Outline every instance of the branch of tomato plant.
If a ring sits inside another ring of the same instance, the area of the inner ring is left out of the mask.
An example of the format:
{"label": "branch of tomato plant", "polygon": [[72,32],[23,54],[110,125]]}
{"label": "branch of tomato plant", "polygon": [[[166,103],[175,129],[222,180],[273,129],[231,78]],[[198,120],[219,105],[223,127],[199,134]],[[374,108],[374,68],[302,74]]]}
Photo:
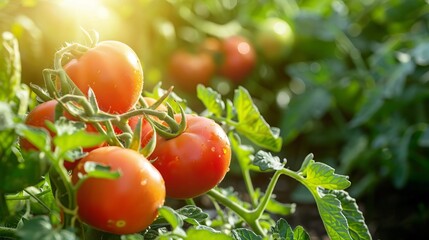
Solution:
{"label": "branch of tomato plant", "polygon": [[8,239],[6,238],[14,239],[16,238],[16,234],[17,230],[14,228],[12,228],[0,226],[0,236],[5,238]]}
{"label": "branch of tomato plant", "polygon": [[7,216],[9,215],[9,211],[8,207],[6,203],[6,199],[5,194],[0,191],[0,216]]}
{"label": "branch of tomato plant", "polygon": [[231,200],[227,197],[223,195],[218,191],[214,189],[210,190],[207,194],[212,198],[227,207],[241,217],[252,229],[256,233],[262,236],[266,236],[266,233],[262,229],[259,223],[261,217],[265,211],[270,200],[278,180],[281,175],[286,175],[305,185],[304,177],[298,173],[286,168],[283,168],[276,171],[275,172],[268,185],[264,195],[256,207],[250,210],[244,208]]}

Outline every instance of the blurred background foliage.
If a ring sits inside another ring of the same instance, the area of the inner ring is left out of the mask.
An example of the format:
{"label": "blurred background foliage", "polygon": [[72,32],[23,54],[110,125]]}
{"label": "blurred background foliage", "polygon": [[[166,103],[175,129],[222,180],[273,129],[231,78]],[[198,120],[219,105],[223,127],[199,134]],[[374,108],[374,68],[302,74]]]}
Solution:
{"label": "blurred background foliage", "polygon": [[[0,31],[11,31],[18,39],[21,53],[23,83],[42,83],[42,69],[51,67],[54,53],[68,42],[81,42],[85,40],[82,29],[99,31],[101,40],[113,39],[125,42],[133,48],[141,59],[145,74],[145,88],[148,92],[159,83],[165,88],[175,84],[176,90],[198,111],[195,90],[181,87],[180,76],[172,76],[170,60],[178,48],[196,55],[202,51],[211,53],[217,70],[224,60],[220,42],[233,35],[246,38],[255,53],[249,72],[240,79],[233,80],[215,70],[207,68],[198,72],[190,72],[191,76],[209,72],[207,85],[217,90],[226,97],[230,96],[237,85],[242,85],[250,91],[262,113],[270,124],[281,128],[284,146],[280,155],[288,158],[291,168],[297,168],[308,152],[314,153],[317,160],[327,162],[340,173],[349,175],[353,184],[350,191],[363,206],[367,219],[376,239],[398,239],[422,232],[429,221],[429,108],[429,7],[426,0],[255,0],[251,1],[233,0],[38,0],[0,0]],[[308,199],[302,189],[295,189],[288,199],[300,203]],[[198,59],[187,65],[181,65],[181,69],[192,69],[203,61]],[[215,39],[214,44],[207,45],[207,39]],[[178,62],[187,63],[192,61],[184,58]]]}

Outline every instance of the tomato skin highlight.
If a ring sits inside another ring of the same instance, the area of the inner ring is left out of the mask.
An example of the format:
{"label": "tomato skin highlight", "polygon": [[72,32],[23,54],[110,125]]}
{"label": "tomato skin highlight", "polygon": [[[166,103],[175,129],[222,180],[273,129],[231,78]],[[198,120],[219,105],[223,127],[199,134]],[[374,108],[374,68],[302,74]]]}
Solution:
{"label": "tomato skin highlight", "polygon": [[193,53],[182,50],[176,50],[172,55],[169,60],[168,71],[169,75],[173,82],[177,84],[181,88],[186,91],[195,91],[196,86],[199,84],[208,85],[209,82],[214,75],[216,70],[216,66],[212,57],[209,53],[202,51],[197,53]]}
{"label": "tomato skin highlight", "polygon": [[71,79],[82,92],[87,96],[89,87],[94,91],[100,109],[106,112],[120,114],[128,111],[136,104],[143,89],[143,71],[138,57],[134,51],[127,45],[121,42],[115,41],[102,41],[78,58],[73,59],[64,66],[64,69]]}
{"label": "tomato skin highlight", "polygon": [[237,83],[244,81],[254,68],[256,63],[256,54],[254,48],[248,40],[241,36],[237,35],[225,39],[222,41],[222,45],[223,61],[220,67],[219,71],[220,75],[230,79],[234,82]]}
{"label": "tomato skin highlight", "polygon": [[120,171],[121,175],[118,179],[110,179],[90,178],[84,181],[77,190],[77,201],[79,218],[86,223],[97,229],[116,234],[129,234],[139,232],[145,229],[154,221],[158,214],[158,208],[164,204],[165,198],[165,187],[163,178],[156,168],[144,157],[135,151],[114,146],[110,146],[97,149],[91,152],[79,162],[72,175],[72,181],[75,185],[78,180],[78,174],[85,174],[84,163],[90,161],[109,166],[114,170]]}
{"label": "tomato skin highlight", "polygon": [[[188,114],[186,116],[187,126],[184,132],[174,138],[167,140],[158,136],[157,145],[154,151],[148,159],[156,160],[152,164],[159,170],[165,181],[168,197],[180,199],[192,198],[203,194],[219,184],[229,170],[231,155],[230,142],[223,129],[216,123],[212,120],[204,117]],[[180,121],[181,115],[175,115],[176,121]]]}
{"label": "tomato skin highlight", "polygon": [[[26,125],[46,129],[49,133],[51,137],[56,136],[54,132],[50,131],[46,124],[46,121],[53,122],[55,121],[55,109],[58,103],[56,100],[52,100],[45,102],[38,105],[31,111],[28,114],[24,122]],[[29,150],[36,150],[38,149],[25,139],[20,139],[20,145],[22,149]],[[72,170],[77,164],[79,160],[76,160],[72,162],[68,161],[64,161],[64,165],[67,170]],[[97,130],[92,125],[88,124],[86,126],[86,131],[92,133],[97,133]],[[81,149],[85,152],[88,152],[94,149],[106,145],[103,143],[98,146],[87,148]],[[64,115],[67,119],[72,120],[75,118],[66,112],[64,112]]]}

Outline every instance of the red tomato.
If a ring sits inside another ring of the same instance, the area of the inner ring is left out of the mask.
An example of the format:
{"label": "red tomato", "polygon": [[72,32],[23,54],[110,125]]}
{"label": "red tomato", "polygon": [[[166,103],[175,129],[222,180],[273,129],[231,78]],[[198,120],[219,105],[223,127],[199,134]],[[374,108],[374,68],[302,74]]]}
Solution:
{"label": "red tomato", "polygon": [[196,86],[199,84],[207,85],[215,73],[216,67],[211,55],[206,52],[193,53],[182,50],[176,50],[172,55],[169,61],[168,69],[169,75],[174,82],[182,89],[188,91],[195,91]]}
{"label": "red tomato", "polygon": [[90,49],[80,57],[72,60],[63,67],[71,79],[85,95],[90,87],[94,92],[101,110],[111,113],[124,113],[131,109],[137,102],[142,92],[143,86],[143,71],[138,56],[130,47],[123,43],[115,41],[104,41],[99,43],[93,48]]}
{"label": "red tomato", "polygon": [[110,166],[112,171],[119,171],[122,175],[117,179],[113,179],[90,178],[84,181],[77,191],[77,196],[78,214],[81,220],[97,229],[116,234],[130,234],[142,231],[148,227],[155,219],[158,213],[158,208],[164,204],[165,198],[165,188],[164,181],[161,175],[144,156],[135,151],[114,146],[109,146],[96,149],[92,151],[80,161],[72,175],[72,182],[76,184],[80,174],[85,174],[84,165],[86,162],[90,161],[105,165]]}
{"label": "red tomato", "polygon": [[[225,132],[221,127],[212,120],[204,117],[193,115],[186,115],[187,126],[184,132],[178,136],[168,140],[158,137],[156,148],[148,158],[154,160],[153,165],[159,170],[165,181],[168,197],[181,199],[192,198],[203,194],[221,182],[229,168],[231,156],[230,144]],[[180,121],[181,116],[176,114],[176,121]]]}
{"label": "red tomato", "polygon": [[[46,102],[42,103],[37,106],[31,111],[30,111],[25,120],[25,125],[36,127],[43,128],[49,131],[51,137],[54,137],[54,133],[50,131],[46,125],[46,121],[55,122],[55,108],[58,103],[56,100],[51,100]],[[21,148],[27,150],[32,150],[30,149],[36,150],[36,147],[29,142],[25,139],[21,139],[20,144]],[[70,162],[65,160],[64,165],[67,170],[72,170],[78,161]],[[91,125],[87,123],[86,131],[95,133],[98,131]],[[103,145],[102,143],[101,145],[96,147],[83,149],[84,152],[88,152],[94,149]],[[73,119],[74,118],[65,111],[65,117],[69,119]]]}
{"label": "red tomato", "polygon": [[242,82],[251,72],[254,68],[256,61],[256,56],[255,51],[253,47],[248,40],[241,36],[233,36],[223,40],[222,48],[223,54],[223,62],[220,67],[220,73],[221,75],[230,79],[237,83]]}

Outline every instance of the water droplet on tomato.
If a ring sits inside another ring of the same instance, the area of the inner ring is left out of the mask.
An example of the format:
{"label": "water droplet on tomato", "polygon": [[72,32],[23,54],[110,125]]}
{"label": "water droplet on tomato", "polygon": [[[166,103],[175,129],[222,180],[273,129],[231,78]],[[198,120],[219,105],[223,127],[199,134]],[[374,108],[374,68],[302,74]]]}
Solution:
{"label": "water droplet on tomato", "polygon": [[140,183],[143,187],[144,186],[147,184],[147,179],[142,180]]}
{"label": "water droplet on tomato", "polygon": [[216,148],[215,147],[211,147],[211,151],[214,152],[215,152]]}
{"label": "water droplet on tomato", "polygon": [[122,220],[120,220],[116,222],[116,227],[121,228],[125,226],[126,226],[126,221]]}

